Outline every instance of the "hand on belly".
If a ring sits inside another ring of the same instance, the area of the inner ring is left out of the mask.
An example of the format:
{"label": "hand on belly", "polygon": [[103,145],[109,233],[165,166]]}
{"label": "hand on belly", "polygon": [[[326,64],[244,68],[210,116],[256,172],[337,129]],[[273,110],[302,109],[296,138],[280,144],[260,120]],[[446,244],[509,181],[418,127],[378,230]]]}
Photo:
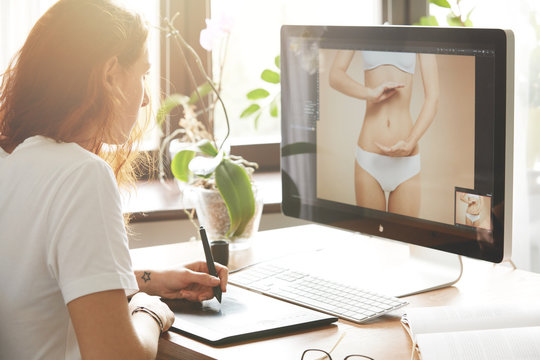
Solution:
{"label": "hand on belly", "polygon": [[386,82],[382,84],[371,90],[371,94],[368,98],[368,100],[376,104],[384,101],[396,94],[398,89],[402,88],[405,86],[403,83],[391,82]]}
{"label": "hand on belly", "polygon": [[408,143],[403,140],[400,140],[391,146],[385,146],[379,143],[375,142],[375,145],[381,150],[381,154],[389,156],[397,157],[401,157],[410,156],[415,147]]}
{"label": "hand on belly", "polygon": [[480,207],[478,203],[475,202],[470,204],[469,205],[467,209],[467,213],[471,214],[472,215],[478,215],[480,212]]}

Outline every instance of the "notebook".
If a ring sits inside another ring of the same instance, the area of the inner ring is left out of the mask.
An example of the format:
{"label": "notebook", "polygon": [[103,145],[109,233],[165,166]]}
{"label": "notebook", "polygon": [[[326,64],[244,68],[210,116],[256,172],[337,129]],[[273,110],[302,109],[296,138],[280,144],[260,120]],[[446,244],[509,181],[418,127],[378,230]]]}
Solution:
{"label": "notebook", "polygon": [[182,300],[163,300],[168,304],[175,314],[175,321],[171,330],[212,345],[221,345],[261,337],[330,324],[338,320],[337,317],[299,306],[229,284],[220,304],[215,298],[201,303],[195,303]]}

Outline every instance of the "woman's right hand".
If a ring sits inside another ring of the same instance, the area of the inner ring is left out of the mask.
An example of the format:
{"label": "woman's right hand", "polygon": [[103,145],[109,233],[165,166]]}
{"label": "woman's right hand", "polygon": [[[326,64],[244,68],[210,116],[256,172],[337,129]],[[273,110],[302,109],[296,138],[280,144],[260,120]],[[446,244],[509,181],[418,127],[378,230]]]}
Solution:
{"label": "woman's right hand", "polygon": [[473,202],[469,202],[468,208],[467,209],[467,213],[471,214],[472,215],[478,215],[480,212],[480,205],[475,201]]}
{"label": "woman's right hand", "polygon": [[378,103],[386,100],[396,94],[398,89],[404,87],[404,84],[400,83],[392,82],[386,82],[374,88],[370,89],[370,93],[367,100],[373,103]]}
{"label": "woman's right hand", "polygon": [[158,296],[150,296],[143,292],[139,292],[134,295],[129,303],[130,315],[136,307],[143,307],[148,309],[154,312],[161,320],[163,324],[163,331],[167,331],[172,325],[175,319],[174,313],[170,309],[164,302],[162,302]]}

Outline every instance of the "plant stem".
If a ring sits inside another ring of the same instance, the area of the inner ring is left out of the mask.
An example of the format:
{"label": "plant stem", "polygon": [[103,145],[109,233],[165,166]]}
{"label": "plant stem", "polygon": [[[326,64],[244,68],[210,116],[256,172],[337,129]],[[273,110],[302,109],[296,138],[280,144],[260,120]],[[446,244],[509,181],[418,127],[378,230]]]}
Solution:
{"label": "plant stem", "polygon": [[[191,53],[194,58],[200,72],[204,76],[206,80],[209,84],[217,97],[221,105],[224,112],[227,128],[227,132],[225,137],[218,148],[218,151],[220,151],[230,134],[230,125],[226,109],[223,101],[211,78],[207,74],[203,66],[202,62],[200,58],[196,52],[185,40],[177,29],[173,25],[171,21],[165,19],[170,32],[168,33],[174,37],[181,51],[187,66],[193,82],[194,82],[197,94],[200,100],[203,101],[198,90],[198,87],[194,79],[193,73],[182,50],[182,45]],[[203,102],[203,108],[207,108],[206,107]]]}
{"label": "plant stem", "polygon": [[[225,45],[220,47],[220,63],[219,74],[218,89],[218,93],[221,93],[222,89],[223,79],[224,67],[229,45],[230,34],[228,32],[226,36],[226,41]],[[213,108],[215,108],[217,104],[218,101],[217,96],[215,100],[213,103]],[[215,124],[215,111],[213,111],[213,124]]]}
{"label": "plant stem", "polygon": [[[201,97],[195,77],[184,51],[182,45],[183,43],[189,49],[189,45],[185,41],[178,30],[174,27],[172,23],[179,14],[177,13],[171,21],[165,19],[166,24],[169,29],[169,35],[172,35],[175,39],[178,48],[186,66],[191,82],[195,86],[195,91],[198,97],[202,104],[202,110],[209,122],[206,127],[210,129],[210,117],[207,108],[208,108],[204,102],[204,99]],[[200,63],[200,59],[196,55],[195,61]],[[212,139],[215,143],[213,132],[211,132]],[[203,68],[203,74],[206,78],[206,75]],[[200,66],[202,67],[202,61]]]}

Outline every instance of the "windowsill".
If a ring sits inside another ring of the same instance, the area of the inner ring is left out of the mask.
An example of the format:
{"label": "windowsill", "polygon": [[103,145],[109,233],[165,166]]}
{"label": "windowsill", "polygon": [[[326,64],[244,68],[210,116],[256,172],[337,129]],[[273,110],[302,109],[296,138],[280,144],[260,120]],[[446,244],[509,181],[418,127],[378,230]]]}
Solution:
{"label": "windowsill", "polygon": [[[137,189],[124,204],[124,211],[130,214],[130,223],[170,220],[175,220],[188,219],[187,215],[184,211],[184,207],[182,199],[182,194],[174,180],[168,180],[163,184],[156,180],[151,181],[141,182],[137,184]],[[281,179],[279,171],[273,172],[256,172],[253,177],[260,191],[262,191],[264,202],[263,213],[279,213],[281,204]]]}

